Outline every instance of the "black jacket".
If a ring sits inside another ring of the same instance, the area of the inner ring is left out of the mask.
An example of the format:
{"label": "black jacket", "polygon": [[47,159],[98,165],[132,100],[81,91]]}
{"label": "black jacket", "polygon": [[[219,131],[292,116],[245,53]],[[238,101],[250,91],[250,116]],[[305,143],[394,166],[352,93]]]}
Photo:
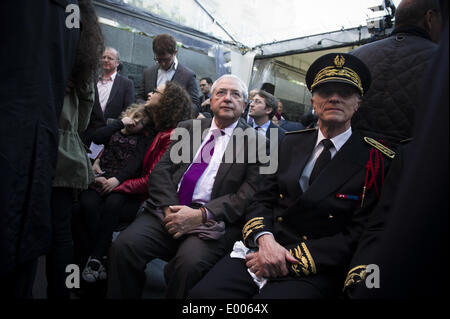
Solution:
{"label": "black jacket", "polygon": [[89,147],[89,146],[92,141],[94,132],[98,129],[105,126],[111,119],[117,119],[123,111],[133,103],[135,94],[134,91],[134,86],[133,82],[117,73],[105,108],[105,111],[103,112],[100,105],[97,85],[95,85],[95,97],[93,109],[91,115],[91,119],[88,127],[81,137],[85,145]]}
{"label": "black jacket", "polygon": [[370,132],[384,135],[396,142],[411,137],[414,120],[415,110],[420,107],[418,99],[423,90],[426,71],[437,49],[437,45],[433,43],[425,31],[416,27],[408,27],[397,29],[387,38],[367,44],[358,48],[350,53],[361,59],[369,68],[372,78],[372,83],[368,93],[363,96],[363,101],[359,109],[352,118],[352,126],[355,131]]}
{"label": "black jacket", "polygon": [[[198,111],[199,97],[196,79],[196,75],[193,71],[179,63],[172,79],[172,81],[177,83],[184,87],[190,96],[192,101],[194,110]],[[157,87],[158,71],[158,64],[147,68],[143,72],[143,78],[138,97],[141,100],[146,101],[149,92],[150,92]]]}
{"label": "black jacket", "polygon": [[[333,279],[338,279],[338,284],[343,285],[346,270],[369,215],[377,201],[375,187],[371,187],[366,194],[363,202],[361,198],[366,174],[366,164],[369,160],[372,147],[364,141],[362,136],[355,132],[336,154],[328,165],[304,193],[299,184],[301,174],[313,151],[317,138],[318,130],[313,129],[286,134],[280,147],[278,160],[279,164],[278,170],[275,174],[265,176],[246,213],[247,222],[243,229],[243,238],[247,246],[253,246],[255,236],[262,231],[269,231],[273,234],[277,242],[288,249],[299,261],[299,265],[291,265],[290,270],[293,276],[304,278],[320,289],[337,288]],[[385,173],[391,160],[383,155]],[[380,188],[381,169],[375,177]],[[356,198],[344,198],[340,195],[349,195]]]}
{"label": "black jacket", "polygon": [[19,2],[9,1],[2,4],[0,15],[0,24],[2,31],[2,50],[0,50],[0,69],[2,73],[0,80],[0,250],[0,276],[7,274],[18,264],[35,259],[49,250],[51,242],[51,212],[50,205],[52,182],[55,172],[58,147],[58,121],[63,104],[66,84],[74,62],[79,38],[79,29],[66,27],[66,5],[75,1],[48,1],[35,1]]}

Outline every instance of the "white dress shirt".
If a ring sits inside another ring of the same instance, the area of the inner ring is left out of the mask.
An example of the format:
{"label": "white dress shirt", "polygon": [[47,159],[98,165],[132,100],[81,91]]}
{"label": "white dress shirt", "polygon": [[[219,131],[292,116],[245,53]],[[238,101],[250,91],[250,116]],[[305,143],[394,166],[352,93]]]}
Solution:
{"label": "white dress shirt", "polygon": [[[253,128],[263,135],[266,136],[266,133],[269,128],[270,124],[270,120],[267,121],[267,122],[262,125],[255,124],[257,123],[255,122],[253,122]],[[257,129],[255,128],[259,126],[260,128],[261,129]]]}
{"label": "white dress shirt", "polygon": [[97,87],[98,91],[100,105],[103,112],[104,114],[106,106],[106,105],[109,98],[110,94],[117,72],[114,72],[110,77],[106,79],[102,77],[100,79],[97,83]]}
{"label": "white dress shirt", "polygon": [[157,87],[158,87],[163,84],[164,84],[168,81],[171,81],[175,73],[178,66],[178,61],[175,55],[174,60],[174,62],[173,63],[168,70],[164,70],[160,67],[158,68],[157,81]]}
{"label": "white dress shirt", "polygon": [[[237,121],[226,128],[222,130],[225,134],[220,136],[216,136],[213,155],[207,167],[199,179],[193,193],[192,202],[203,204],[210,202],[213,185],[215,181],[216,175],[223,158],[226,148],[238,121]],[[194,159],[198,157],[202,147],[208,142],[213,130],[219,130],[213,118],[208,134],[205,137],[201,145],[195,154]],[[182,178],[178,185],[178,191],[182,181]],[[188,169],[189,171],[190,165]]]}
{"label": "white dress shirt", "polygon": [[[309,186],[309,179],[315,163],[317,159],[323,150],[325,148],[321,142],[325,138],[320,129],[318,131],[318,135],[314,150],[303,171],[299,181],[301,189],[305,192]],[[332,159],[335,155],[350,137],[352,133],[351,126],[349,129],[342,133],[330,139],[334,145],[330,149],[331,157]]]}

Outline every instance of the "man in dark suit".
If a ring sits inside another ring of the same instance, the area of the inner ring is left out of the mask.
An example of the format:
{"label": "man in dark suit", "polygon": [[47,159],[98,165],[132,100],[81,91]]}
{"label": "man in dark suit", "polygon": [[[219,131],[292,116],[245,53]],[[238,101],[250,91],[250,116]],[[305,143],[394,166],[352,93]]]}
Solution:
{"label": "man in dark suit", "polygon": [[190,96],[193,103],[193,108],[198,112],[199,97],[196,79],[196,74],[191,70],[179,63],[177,57],[177,47],[176,40],[171,36],[167,34],[161,34],[154,37],[153,44],[154,59],[158,64],[145,69],[143,73],[143,79],[139,94],[139,99],[146,101],[149,93],[151,93],[155,88],[168,81],[172,81],[176,82],[186,89]]}
{"label": "man in dark suit", "polygon": [[337,297],[342,290],[346,269],[368,215],[376,203],[382,180],[389,161],[385,153],[392,156],[393,152],[375,140],[368,139],[352,132],[350,122],[370,84],[370,74],[366,66],[358,59],[347,54],[331,53],[318,58],[310,67],[306,76],[308,87],[312,92],[311,102],[319,118],[319,128],[287,133],[279,149],[279,168],[275,174],[265,176],[246,213],[247,222],[242,231],[245,246],[241,245],[241,250],[253,249],[251,253],[238,258],[231,258],[240,255],[235,249],[232,254],[219,261],[191,292],[190,297],[201,298],[324,298]]}
{"label": "man in dark suit", "polygon": [[[248,158],[258,134],[240,118],[247,99],[247,87],[237,76],[224,75],[215,82],[212,89],[211,108],[215,117],[181,122],[176,132],[178,137],[166,152],[149,177],[149,197],[143,205],[139,217],[119,236],[110,249],[110,260],[108,280],[108,298],[140,298],[145,281],[145,266],[151,259],[160,258],[169,261],[165,269],[167,285],[166,296],[170,298],[183,298],[188,290],[230,249],[235,240],[239,237],[244,221],[243,214],[259,183],[259,162]],[[239,133],[246,129],[246,137],[239,142]],[[177,158],[180,150],[186,159],[180,162]]]}
{"label": "man in dark suit", "polygon": [[134,102],[134,85],[132,81],[122,76],[116,71],[120,63],[120,56],[118,50],[107,46],[102,56],[102,75],[95,88],[95,97],[94,104],[89,125],[87,129],[81,137],[86,146],[90,146],[92,139],[92,135],[97,129],[106,125],[110,119],[117,119],[122,112]]}
{"label": "man in dark suit", "polygon": [[271,94],[263,90],[259,90],[255,95],[253,99],[250,104],[249,116],[253,119],[253,127],[265,136],[269,141],[271,132],[276,131],[278,136],[278,141],[282,140],[286,131],[275,124],[270,120],[274,115],[277,111],[277,107],[278,103],[277,99]]}

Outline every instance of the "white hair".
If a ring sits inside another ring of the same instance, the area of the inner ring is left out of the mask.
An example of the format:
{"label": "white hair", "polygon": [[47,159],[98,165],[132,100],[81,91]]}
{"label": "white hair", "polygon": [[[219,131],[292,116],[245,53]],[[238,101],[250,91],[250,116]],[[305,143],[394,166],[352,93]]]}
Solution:
{"label": "white hair", "polygon": [[211,90],[212,93],[214,93],[214,91],[218,83],[223,79],[227,78],[231,78],[237,81],[239,86],[241,90],[241,92],[244,98],[244,102],[248,100],[248,89],[246,84],[238,77],[234,75],[230,74],[225,74],[218,78],[213,84]]}

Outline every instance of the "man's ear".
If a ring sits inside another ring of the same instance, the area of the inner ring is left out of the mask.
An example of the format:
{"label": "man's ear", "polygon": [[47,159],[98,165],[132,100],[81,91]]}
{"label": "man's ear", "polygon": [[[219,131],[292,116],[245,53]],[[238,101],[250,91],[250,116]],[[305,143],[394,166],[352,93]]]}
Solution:
{"label": "man's ear", "polygon": [[314,97],[311,97],[310,101],[312,106],[315,113],[317,113],[315,109],[315,104]]}
{"label": "man's ear", "polygon": [[433,11],[428,9],[424,16],[423,23],[425,30],[430,34],[431,29],[432,27]]}
{"label": "man's ear", "polygon": [[362,101],[362,97],[359,97],[358,101],[355,107],[355,112],[358,110],[361,105]]}

